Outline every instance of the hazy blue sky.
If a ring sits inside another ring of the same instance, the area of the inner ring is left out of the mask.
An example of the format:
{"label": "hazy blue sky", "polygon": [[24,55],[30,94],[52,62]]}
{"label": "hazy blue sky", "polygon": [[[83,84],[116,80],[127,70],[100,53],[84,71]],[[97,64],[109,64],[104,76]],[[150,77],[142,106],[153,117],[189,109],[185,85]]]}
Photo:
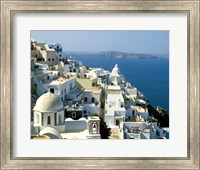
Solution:
{"label": "hazy blue sky", "polygon": [[60,43],[63,47],[65,51],[85,51],[89,52],[102,51],[110,51],[110,50],[126,52],[140,53],[155,54],[169,54],[169,31],[31,31],[31,38],[32,38],[39,42],[54,43]]}

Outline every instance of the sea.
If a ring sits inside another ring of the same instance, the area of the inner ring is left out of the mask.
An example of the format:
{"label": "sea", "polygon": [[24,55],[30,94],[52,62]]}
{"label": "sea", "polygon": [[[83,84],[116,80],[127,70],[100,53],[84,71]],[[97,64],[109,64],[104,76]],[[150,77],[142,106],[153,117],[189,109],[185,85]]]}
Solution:
{"label": "sea", "polygon": [[81,61],[85,66],[94,67],[98,67],[103,68],[106,70],[112,71],[113,67],[117,64],[118,64],[121,74],[125,75],[125,80],[129,82],[133,86],[137,88],[138,90],[144,94],[145,98],[149,100],[151,105],[155,107],[159,106],[163,108],[169,113],[169,59],[163,58],[165,59],[143,59],[121,58],[113,58],[91,57],[84,57],[73,55],[72,56],[73,59]]}

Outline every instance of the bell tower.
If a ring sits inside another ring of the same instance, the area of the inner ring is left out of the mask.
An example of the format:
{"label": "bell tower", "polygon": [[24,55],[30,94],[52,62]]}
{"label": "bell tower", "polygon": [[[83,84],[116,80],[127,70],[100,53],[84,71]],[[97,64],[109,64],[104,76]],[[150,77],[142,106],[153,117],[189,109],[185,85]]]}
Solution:
{"label": "bell tower", "polygon": [[89,116],[88,119],[88,127],[89,133],[90,135],[95,134],[100,134],[100,120],[98,116]]}

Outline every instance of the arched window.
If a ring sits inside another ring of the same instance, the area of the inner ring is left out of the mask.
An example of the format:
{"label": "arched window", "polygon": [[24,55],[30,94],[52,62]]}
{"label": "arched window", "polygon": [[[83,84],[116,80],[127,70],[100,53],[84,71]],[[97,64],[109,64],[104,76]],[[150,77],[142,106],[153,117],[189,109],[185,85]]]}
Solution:
{"label": "arched window", "polygon": [[98,130],[97,132],[98,127],[97,122],[93,122],[92,125],[92,134],[97,134]]}

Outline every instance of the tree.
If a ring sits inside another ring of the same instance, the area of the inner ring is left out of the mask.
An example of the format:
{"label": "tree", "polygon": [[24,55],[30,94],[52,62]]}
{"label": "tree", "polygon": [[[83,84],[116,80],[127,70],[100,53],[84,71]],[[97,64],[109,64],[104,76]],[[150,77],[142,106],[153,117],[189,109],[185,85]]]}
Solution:
{"label": "tree", "polygon": [[99,115],[95,113],[94,116],[98,116],[99,116],[100,119],[100,131],[101,139],[109,139],[109,137],[111,134],[111,128],[108,128],[107,124],[106,123],[105,121],[104,123],[104,116],[103,112],[100,116]]}
{"label": "tree", "polygon": [[88,71],[90,68],[89,66],[85,66],[85,67]]}
{"label": "tree", "polygon": [[111,134],[111,128],[108,128],[105,122],[101,120],[100,123],[100,131],[101,139],[109,139],[109,137]]}

